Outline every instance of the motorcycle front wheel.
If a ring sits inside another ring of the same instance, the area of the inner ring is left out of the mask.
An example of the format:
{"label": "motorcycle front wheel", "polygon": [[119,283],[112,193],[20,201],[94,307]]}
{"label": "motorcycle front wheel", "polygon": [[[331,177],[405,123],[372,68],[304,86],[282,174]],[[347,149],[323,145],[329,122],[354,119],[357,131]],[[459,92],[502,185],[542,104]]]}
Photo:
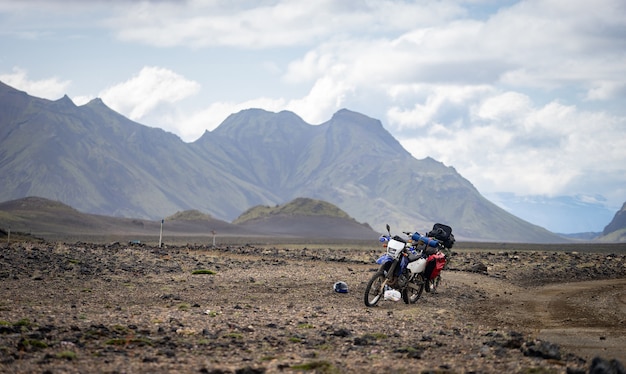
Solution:
{"label": "motorcycle front wheel", "polygon": [[[417,274],[402,291],[401,295],[403,300],[407,304],[412,304],[416,303],[419,298],[420,298],[425,286],[425,281],[421,274]],[[410,287],[412,286],[417,288]]]}
{"label": "motorcycle front wheel", "polygon": [[372,307],[376,305],[384,295],[383,284],[385,281],[385,276],[383,271],[377,271],[368,282],[366,286],[364,298],[365,306]]}

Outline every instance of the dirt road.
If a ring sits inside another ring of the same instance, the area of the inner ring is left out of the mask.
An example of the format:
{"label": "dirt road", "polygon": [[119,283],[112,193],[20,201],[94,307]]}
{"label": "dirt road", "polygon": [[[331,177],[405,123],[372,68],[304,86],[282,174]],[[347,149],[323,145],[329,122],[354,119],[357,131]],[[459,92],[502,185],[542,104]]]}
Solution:
{"label": "dirt road", "polygon": [[622,362],[626,362],[626,279],[619,279],[558,283],[540,287],[526,288],[516,286],[483,275],[461,272],[450,272],[445,275],[449,281],[468,285],[484,290],[489,296],[477,306],[477,313],[482,318],[489,317],[496,322],[519,328],[534,330],[538,338],[558,344],[565,349],[589,360],[596,356],[616,358]]}

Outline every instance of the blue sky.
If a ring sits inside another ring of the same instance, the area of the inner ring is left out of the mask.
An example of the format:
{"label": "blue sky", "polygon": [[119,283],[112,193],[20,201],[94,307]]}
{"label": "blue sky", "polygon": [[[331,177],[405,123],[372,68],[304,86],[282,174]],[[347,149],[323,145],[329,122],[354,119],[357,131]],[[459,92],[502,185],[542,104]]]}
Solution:
{"label": "blue sky", "polygon": [[98,96],[111,108],[144,125],[163,128],[190,142],[218,126],[228,115],[253,106],[271,111],[292,110],[310,124],[321,124],[343,107],[377,118],[417,159],[429,156],[455,168],[485,196],[518,216],[557,232],[601,231],[626,200],[626,4],[623,0],[471,1],[385,1],[296,0],[236,1],[201,0],[179,1],[0,0],[0,81],[38,97],[56,100],[66,94],[79,106]]}

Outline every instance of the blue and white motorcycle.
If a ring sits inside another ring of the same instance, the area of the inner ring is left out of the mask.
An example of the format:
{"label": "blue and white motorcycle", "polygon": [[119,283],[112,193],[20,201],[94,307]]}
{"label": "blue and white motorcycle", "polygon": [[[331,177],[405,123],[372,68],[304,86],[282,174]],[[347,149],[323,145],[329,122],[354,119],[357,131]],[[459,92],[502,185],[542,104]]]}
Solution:
{"label": "blue and white motorcycle", "polygon": [[380,240],[387,251],[375,262],[381,266],[368,282],[366,286],[364,298],[365,305],[369,307],[376,306],[381,299],[397,301],[400,296],[406,304],[413,304],[420,298],[426,285],[427,281],[425,274],[427,259],[424,255],[430,249],[437,248],[439,244],[437,240],[422,236],[418,233],[405,232],[412,240],[407,240],[397,235],[391,236],[389,224],[386,226],[387,234],[381,235]]}

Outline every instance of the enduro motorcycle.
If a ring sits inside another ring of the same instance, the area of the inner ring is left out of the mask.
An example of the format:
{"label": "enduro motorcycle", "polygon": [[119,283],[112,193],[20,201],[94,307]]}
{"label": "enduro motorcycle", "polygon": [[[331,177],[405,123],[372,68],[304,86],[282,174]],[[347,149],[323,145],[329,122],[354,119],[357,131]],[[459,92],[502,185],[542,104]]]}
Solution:
{"label": "enduro motorcycle", "polygon": [[381,235],[380,240],[386,248],[386,253],[381,256],[376,262],[381,265],[379,269],[368,282],[366,286],[364,298],[365,305],[369,307],[377,305],[379,301],[385,297],[386,291],[394,290],[400,293],[403,300],[406,304],[411,304],[416,302],[421,296],[425,286],[426,280],[423,273],[426,267],[427,260],[418,252],[412,247],[410,242],[397,235],[391,236],[389,225],[386,225],[388,235]]}
{"label": "enduro motorcycle", "polygon": [[435,289],[439,282],[439,273],[446,263],[446,256],[442,250],[451,248],[454,243],[454,237],[449,226],[435,223],[434,229],[425,236],[418,233],[404,232],[410,238],[408,241],[397,235],[391,236],[389,224],[387,227],[387,235],[381,235],[380,240],[387,251],[375,262],[381,266],[368,282],[366,286],[364,298],[365,305],[369,307],[377,305],[381,299],[386,299],[389,293],[391,300],[397,301],[393,293],[399,294],[406,304],[413,304],[420,298],[425,288],[429,291]]}

